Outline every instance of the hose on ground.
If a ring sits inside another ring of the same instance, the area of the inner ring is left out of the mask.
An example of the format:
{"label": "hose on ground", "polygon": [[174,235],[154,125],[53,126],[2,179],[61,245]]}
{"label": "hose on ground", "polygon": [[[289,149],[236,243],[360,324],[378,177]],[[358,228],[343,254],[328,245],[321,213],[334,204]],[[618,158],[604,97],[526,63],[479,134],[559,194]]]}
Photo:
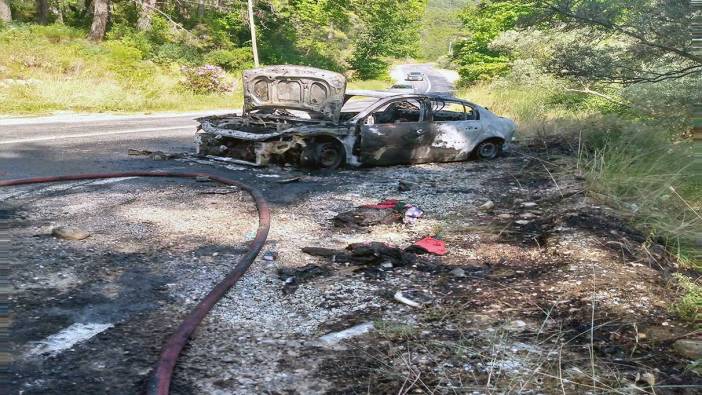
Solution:
{"label": "hose on ground", "polygon": [[236,186],[250,194],[253,198],[258,212],[259,222],[255,238],[251,241],[247,253],[241,257],[231,272],[209,292],[185,318],[176,331],[168,340],[163,348],[159,359],[147,384],[146,392],[150,395],[169,395],[171,380],[178,356],[199,324],[214,306],[239,280],[251,265],[266,241],[270,226],[270,209],[262,194],[256,189],[239,181],[204,173],[158,172],[120,172],[118,173],[106,173],[71,175],[5,180],[0,180],[0,187],[71,181],[131,177],[146,177],[187,178],[194,179],[205,178],[225,185]]}

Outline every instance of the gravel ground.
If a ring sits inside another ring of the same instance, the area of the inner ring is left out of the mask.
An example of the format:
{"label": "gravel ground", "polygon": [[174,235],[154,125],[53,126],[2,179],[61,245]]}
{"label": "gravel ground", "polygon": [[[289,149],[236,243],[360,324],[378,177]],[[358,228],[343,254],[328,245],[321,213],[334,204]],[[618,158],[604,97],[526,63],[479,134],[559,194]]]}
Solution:
{"label": "gravel ground", "polygon": [[[330,393],[611,392],[653,392],[646,373],[655,378],[656,393],[682,392],[701,383],[686,367],[688,362],[669,351],[671,342],[695,332],[667,312],[672,299],[667,277],[671,261],[653,244],[643,251],[643,238],[610,210],[585,197],[582,184],[560,155],[543,162],[530,157],[536,153],[523,149],[497,161],[393,167],[310,175],[290,169],[229,169],[232,176],[255,182],[272,201],[272,228],[264,251],[278,254],[275,260],[258,259],[238,285],[217,305],[193,337],[177,365],[173,392],[186,394]],[[13,393],[139,393],[164,341],[185,313],[229,271],[257,229],[253,201],[236,189],[188,181],[123,179],[2,190],[0,210],[8,234],[11,290],[9,391]],[[422,257],[416,266],[362,268],[304,254],[300,248],[311,246],[342,249],[352,242],[381,241],[405,248],[423,236],[439,234],[446,240],[450,253],[443,257]],[[414,225],[376,225],[365,230],[335,229],[331,221],[339,212],[392,197],[420,206],[426,214]],[[312,264],[328,269],[325,274],[303,281],[291,292],[278,271]],[[320,336],[372,321],[372,331],[332,345],[320,342]],[[51,230],[64,224],[90,232],[88,239],[67,242],[51,236]],[[412,308],[393,299],[396,291],[422,293],[429,302],[424,308]],[[416,183],[409,191],[398,191],[399,179]],[[277,182],[294,175],[301,181],[285,185]],[[494,208],[479,208],[490,200]],[[543,170],[548,164],[555,178]]]}

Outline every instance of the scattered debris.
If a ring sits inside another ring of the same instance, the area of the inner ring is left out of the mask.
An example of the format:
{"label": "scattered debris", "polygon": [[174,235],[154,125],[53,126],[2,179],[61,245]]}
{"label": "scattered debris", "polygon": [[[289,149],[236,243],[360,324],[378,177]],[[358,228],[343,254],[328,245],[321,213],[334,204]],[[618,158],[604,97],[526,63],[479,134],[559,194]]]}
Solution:
{"label": "scattered debris", "polygon": [[362,208],[384,209],[395,209],[401,201],[394,199],[387,199],[375,204],[363,205]]}
{"label": "scattered debris", "polygon": [[81,229],[76,227],[66,226],[60,226],[52,229],[52,235],[58,238],[69,240],[82,240],[88,238],[90,235],[90,233]]}
{"label": "scattered debris", "polygon": [[401,214],[393,210],[380,210],[372,208],[360,207],[349,211],[340,213],[334,217],[333,222],[334,226],[342,228],[347,227],[354,229],[358,229],[380,224],[390,224],[399,222],[404,218]]}
{"label": "scattered debris", "polygon": [[393,267],[400,267],[416,263],[416,256],[397,247],[392,245],[380,242],[368,242],[366,243],[354,243],[347,246],[345,250],[338,250],[315,247],[306,247],[301,250],[310,255],[332,258],[332,262],[345,263],[352,263],[358,265],[366,265],[377,266],[388,262],[392,263]]}
{"label": "scattered debris", "polygon": [[277,260],[278,254],[277,252],[273,251],[269,251],[264,254],[262,259],[266,261],[273,261]]}
{"label": "scattered debris", "polygon": [[298,282],[303,283],[313,278],[329,274],[329,270],[320,266],[312,264],[309,264],[302,267],[296,268],[291,268],[283,267],[278,270],[278,277],[282,280],[287,280],[291,277],[294,277]]}
{"label": "scattered debris", "polygon": [[293,178],[288,178],[275,181],[280,184],[287,184],[301,181],[301,177],[291,177]]}
{"label": "scattered debris", "polygon": [[400,302],[410,306],[413,307],[420,307],[422,306],[418,303],[405,297],[404,296],[402,292],[403,291],[397,291],[394,295],[394,299]]}
{"label": "scattered debris", "polygon": [[526,329],[527,325],[525,321],[519,320],[515,320],[508,323],[505,328],[509,331],[517,332],[518,331],[522,331]]}
{"label": "scattered debris", "polygon": [[239,160],[234,158],[218,156],[210,155],[205,155],[204,157],[211,160],[219,162],[223,162],[232,163],[243,165],[251,167],[258,167],[257,163],[250,162],[243,160]]}
{"label": "scattered debris", "polygon": [[525,208],[529,208],[536,207],[537,205],[537,203],[533,202],[524,202],[520,205]]}
{"label": "scattered debris", "polygon": [[236,188],[232,187],[225,187],[221,188],[217,188],[208,190],[200,191],[199,190],[198,194],[209,195],[225,195],[239,192],[240,190]]}
{"label": "scattered debris", "polygon": [[135,149],[128,149],[128,156],[149,156],[153,160],[166,160],[183,158],[183,154],[179,153],[167,153],[160,151],[139,150]]}
{"label": "scattered debris", "polygon": [[408,305],[412,307],[421,307],[432,302],[434,298],[432,298],[424,292],[416,290],[406,290],[404,291],[398,291],[393,295],[394,299],[404,304]]}
{"label": "scattered debris", "polygon": [[457,277],[466,277],[465,270],[464,270],[461,268],[455,268],[449,272],[452,276]]}
{"label": "scattered debris", "polygon": [[364,334],[369,332],[374,329],[374,325],[372,321],[368,321],[354,326],[341,331],[335,332],[330,333],[320,337],[319,340],[327,345],[334,345],[346,339]]}
{"label": "scattered debris", "polygon": [[495,206],[494,202],[491,200],[489,200],[483,204],[479,206],[479,209],[483,211],[487,211],[492,210]]}
{"label": "scattered debris", "polygon": [[430,236],[428,236],[416,242],[410,247],[406,250],[412,252],[429,253],[442,256],[447,254],[448,252],[444,241],[436,239]]}
{"label": "scattered debris", "polygon": [[300,284],[304,283],[314,278],[327,275],[330,273],[329,269],[312,264],[309,264],[299,268],[289,268],[283,267],[278,270],[278,278],[284,281],[283,295],[288,295],[293,293],[296,291]]}
{"label": "scattered debris", "polygon": [[349,211],[341,213],[334,217],[333,222],[336,227],[349,227],[353,229],[357,229],[380,224],[402,223],[412,225],[423,215],[423,211],[417,206],[393,199],[388,199],[376,204],[364,205]]}
{"label": "scattered debris", "polygon": [[209,182],[210,180],[211,179],[207,176],[196,176],[195,180],[198,182]]}
{"label": "scattered debris", "polygon": [[406,205],[405,207],[406,209],[404,213],[403,219],[403,223],[406,224],[414,225],[417,221],[423,214],[423,211],[418,207],[411,205]]}
{"label": "scattered debris", "polygon": [[280,175],[276,174],[257,174],[256,177],[261,178],[277,178],[281,177]]}

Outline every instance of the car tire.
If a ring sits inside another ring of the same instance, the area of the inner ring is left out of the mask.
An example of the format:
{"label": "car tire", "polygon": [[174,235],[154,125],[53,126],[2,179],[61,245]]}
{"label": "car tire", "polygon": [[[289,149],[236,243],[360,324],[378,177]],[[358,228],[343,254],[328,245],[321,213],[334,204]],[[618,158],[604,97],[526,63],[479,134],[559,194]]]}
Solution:
{"label": "car tire", "polygon": [[496,140],[487,140],[482,142],[476,147],[474,152],[477,159],[495,159],[501,154],[502,150],[502,143]]}
{"label": "car tire", "polygon": [[303,167],[314,168],[322,170],[333,170],[342,166],[345,161],[345,150],[343,146],[340,142],[333,140],[324,140],[308,144],[303,150],[301,154],[300,162]]}

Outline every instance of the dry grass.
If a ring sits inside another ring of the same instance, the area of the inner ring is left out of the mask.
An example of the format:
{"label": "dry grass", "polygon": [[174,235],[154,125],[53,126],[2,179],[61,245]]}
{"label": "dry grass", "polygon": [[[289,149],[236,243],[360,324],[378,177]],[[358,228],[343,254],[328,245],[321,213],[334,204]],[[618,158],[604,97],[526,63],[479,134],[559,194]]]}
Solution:
{"label": "dry grass", "polygon": [[143,59],[139,51],[119,42],[109,41],[102,44],[95,44],[83,38],[83,32],[63,26],[30,26],[9,27],[0,31],[0,114],[39,114],[60,111],[95,112],[138,112],[192,110],[212,108],[233,108],[240,107],[242,100],[239,86],[230,94],[197,94],[182,87],[179,65],[159,65]]}

